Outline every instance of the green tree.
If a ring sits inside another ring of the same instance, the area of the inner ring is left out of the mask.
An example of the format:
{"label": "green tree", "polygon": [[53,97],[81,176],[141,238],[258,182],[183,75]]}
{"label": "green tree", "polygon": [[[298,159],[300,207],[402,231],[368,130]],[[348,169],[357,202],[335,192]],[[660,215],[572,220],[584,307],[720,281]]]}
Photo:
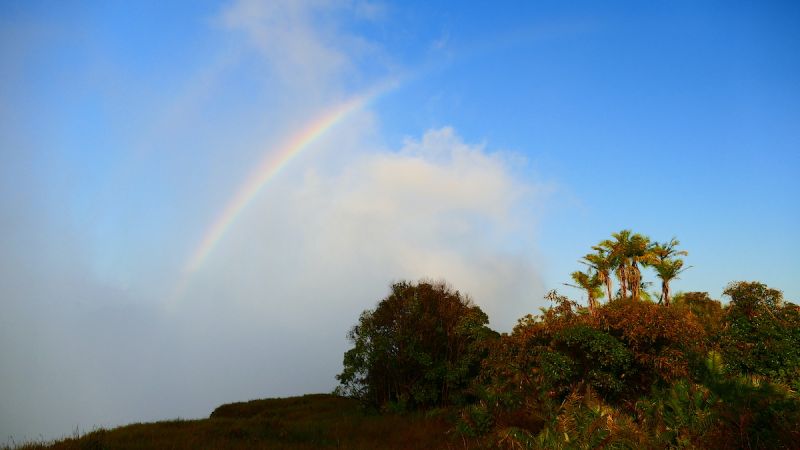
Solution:
{"label": "green tree", "polygon": [[466,399],[468,386],[479,371],[480,362],[485,354],[485,342],[496,334],[487,327],[488,316],[467,297],[443,283],[422,282],[417,283],[401,282],[392,285],[390,295],[381,301],[375,309],[364,311],[348,336],[354,347],[344,354],[344,371],[336,377],[340,382],[339,393],[355,397],[381,408],[393,403],[401,408],[422,408],[460,403]]}
{"label": "green tree", "polygon": [[640,265],[650,265],[653,261],[653,255],[651,252],[650,239],[640,234],[634,234],[631,238],[627,247],[625,255],[629,260],[628,269],[628,285],[631,291],[631,296],[636,300],[640,299],[642,280]]}
{"label": "green tree", "polygon": [[605,240],[600,243],[599,247],[607,250],[616,265],[615,272],[620,282],[622,297],[625,298],[630,290],[631,297],[636,300],[640,299],[641,283],[642,279],[640,266],[650,264],[653,260],[653,255],[650,250],[650,238],[626,229],[612,234],[613,240]]}
{"label": "green tree", "polygon": [[661,299],[666,307],[670,306],[670,282],[673,280],[678,279],[678,276],[689,267],[683,267],[683,260],[677,259],[668,259],[656,262],[652,265],[661,281]]}
{"label": "green tree", "polygon": [[571,274],[571,277],[577,285],[565,284],[569,286],[585,290],[587,294],[588,304],[590,312],[594,314],[597,304],[597,299],[602,297],[603,293],[601,287],[603,284],[597,272],[592,272],[591,269],[586,272],[576,271]]}
{"label": "green tree", "polygon": [[631,234],[631,230],[623,230],[616,233],[612,233],[613,240],[608,239],[601,242],[598,247],[605,250],[611,262],[614,271],[620,284],[620,292],[622,298],[626,298],[628,290],[627,278],[628,268],[628,261],[625,256],[626,250],[629,244]]}
{"label": "green tree", "polygon": [[594,247],[595,253],[588,254],[580,261],[596,271],[598,279],[605,285],[607,297],[610,302],[613,299],[612,292],[612,281],[611,272],[614,267],[614,262],[607,250],[601,247]]}
{"label": "green tree", "polygon": [[655,243],[650,250],[651,255],[648,258],[648,262],[652,265],[661,281],[661,298],[665,306],[670,306],[670,282],[678,277],[684,271],[690,267],[684,267],[684,260],[675,257],[681,255],[688,255],[688,252],[681,250],[677,250],[677,246],[681,244],[676,238],[672,238],[668,243]]}

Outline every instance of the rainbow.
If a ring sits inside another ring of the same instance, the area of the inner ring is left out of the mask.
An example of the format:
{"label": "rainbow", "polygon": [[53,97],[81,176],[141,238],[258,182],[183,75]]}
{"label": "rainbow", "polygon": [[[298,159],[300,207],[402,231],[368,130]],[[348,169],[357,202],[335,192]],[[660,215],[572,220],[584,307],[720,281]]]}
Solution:
{"label": "rainbow", "polygon": [[261,189],[295,157],[353,112],[362,107],[367,102],[365,97],[357,97],[337,106],[319,117],[308,125],[299,133],[291,137],[285,145],[276,153],[269,152],[260,163],[258,168],[238,190],[219,216],[208,229],[199,245],[192,255],[185,269],[190,272],[196,271],[203,263],[237,218],[255,198]]}
{"label": "rainbow", "polygon": [[363,94],[352,98],[330,109],[302,128],[300,132],[294,135],[282,146],[278,152],[268,151],[256,170],[236,192],[223,211],[207,230],[200,244],[192,254],[185,268],[185,272],[189,274],[196,271],[204,262],[237,218],[241,214],[257,195],[261,189],[287,165],[293,158],[299,154],[356,111],[362,108],[377,97],[396,85],[396,80],[382,84]]}
{"label": "rainbow", "polygon": [[185,264],[180,277],[167,298],[166,306],[173,309],[183,297],[191,281],[192,276],[204,263],[210,254],[235,221],[268,182],[273,178],[295,157],[356,111],[364,107],[381,95],[396,87],[399,83],[399,79],[391,79],[322,113],[292,136],[276,151],[269,149],[255,171],[241,186],[217,218],[206,231],[200,244],[193,252]]}

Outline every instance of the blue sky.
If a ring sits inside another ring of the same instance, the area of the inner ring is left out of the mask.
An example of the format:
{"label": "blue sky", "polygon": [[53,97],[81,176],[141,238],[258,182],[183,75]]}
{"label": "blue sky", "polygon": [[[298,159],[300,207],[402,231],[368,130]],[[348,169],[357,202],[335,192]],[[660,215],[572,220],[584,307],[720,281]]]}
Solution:
{"label": "blue sky", "polygon": [[[556,263],[560,271],[600,236],[627,226],[658,239],[678,235],[692,254],[693,272],[685,273],[691,288],[719,293],[726,280],[745,278],[768,280],[790,293],[798,291],[794,256],[799,241],[792,232],[799,226],[796,171],[800,168],[798,90],[798,11],[796,5],[774,3],[735,6],[697,2],[650,4],[562,8],[529,4],[524,8],[509,7],[505,14],[483,11],[441,13],[443,33],[464,55],[453,49],[453,63],[419,85],[419,93],[409,93],[402,105],[388,104],[386,116],[404,128],[400,135],[425,124],[451,124],[469,139],[485,140],[498,147],[518,151],[530,158],[539,175],[557,183],[564,197],[552,201],[540,233],[548,262]],[[402,112],[419,103],[430,105],[422,114],[410,117]]]}
{"label": "blue sky", "polygon": [[[799,301],[800,205],[800,27],[800,7],[791,2],[516,2],[467,6],[457,2],[330,1],[255,2],[33,2],[0,4],[0,241],[6,252],[0,261],[0,294],[8,312],[0,322],[3,384],[0,435],[59,436],[75,428],[178,416],[199,417],[224,401],[330,390],[347,344],[343,336],[361,311],[381,299],[392,279],[441,277],[473,295],[498,329],[509,330],[516,318],[545,305],[542,294],[555,287],[581,299],[581,293],[562,286],[590,246],[625,227],[663,241],[677,235],[689,252],[688,269],[672,290],[703,290],[718,298],[730,280],[760,280]],[[280,150],[283,141],[327,109],[389,80],[397,85],[347,117],[285,165],[236,218],[197,273],[186,274],[186,261],[259,162]],[[255,347],[266,354],[263,362],[241,361],[231,349]],[[30,398],[42,404],[63,405],[42,416]],[[62,356],[73,352],[85,359],[71,366]],[[239,375],[220,369],[222,363],[243,368]],[[42,374],[63,370],[61,382]],[[288,375],[276,366],[298,368]],[[311,347],[314,359],[300,354]]]}

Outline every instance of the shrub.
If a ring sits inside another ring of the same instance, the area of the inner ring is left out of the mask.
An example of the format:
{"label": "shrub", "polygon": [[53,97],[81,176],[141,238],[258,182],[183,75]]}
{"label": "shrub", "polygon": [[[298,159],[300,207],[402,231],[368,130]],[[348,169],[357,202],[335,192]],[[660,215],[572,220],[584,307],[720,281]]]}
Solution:
{"label": "shrub", "polygon": [[782,293],[761,283],[753,282],[734,282],[729,285],[723,293],[732,299],[724,317],[724,328],[720,337],[720,349],[727,364],[734,370],[743,374],[765,377],[773,381],[796,383],[800,377],[800,311],[797,306],[783,301]]}
{"label": "shrub", "polygon": [[632,300],[618,300],[597,308],[594,315],[585,314],[566,298],[551,293],[550,298],[557,303],[551,308],[544,310],[542,315],[523,318],[511,334],[503,337],[500,344],[494,347],[485,367],[485,375],[493,380],[498,391],[516,391],[522,395],[531,396],[531,392],[522,392],[527,384],[549,390],[549,395],[563,396],[576,384],[585,383],[607,401],[630,399],[649,391],[654,383],[666,383],[689,376],[689,357],[702,351],[703,329],[686,310],[674,308],[667,308],[647,302]]}
{"label": "shrub", "polygon": [[689,362],[695,355],[703,353],[703,330],[692,315],[681,309],[663,307],[647,302],[632,300],[619,300],[606,305],[598,313],[595,326],[620,340],[633,355],[632,369],[626,376],[626,382],[631,393],[647,393],[654,383],[666,383],[689,376]]}
{"label": "shrub", "polygon": [[673,300],[673,306],[687,310],[692,313],[700,324],[705,330],[706,335],[708,339],[715,339],[723,327],[724,311],[722,305],[719,301],[711,299],[707,292],[687,292],[678,294]]}

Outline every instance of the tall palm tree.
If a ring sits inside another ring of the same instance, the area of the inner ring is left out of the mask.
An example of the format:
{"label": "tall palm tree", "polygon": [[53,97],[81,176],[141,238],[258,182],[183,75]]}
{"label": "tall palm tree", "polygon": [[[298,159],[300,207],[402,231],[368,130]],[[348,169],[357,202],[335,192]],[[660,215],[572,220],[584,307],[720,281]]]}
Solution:
{"label": "tall palm tree", "polygon": [[653,266],[662,282],[662,290],[661,297],[665,306],[670,306],[670,288],[669,284],[673,279],[678,279],[678,275],[690,267],[683,267],[683,260],[679,259],[666,259],[653,265]]}
{"label": "tall palm tree", "polygon": [[622,298],[626,298],[628,289],[627,280],[627,268],[628,260],[624,256],[630,240],[631,230],[623,230],[616,233],[612,233],[613,240],[608,239],[601,242],[598,247],[605,250],[612,264],[613,269],[617,277],[620,284],[620,289]]}
{"label": "tall palm tree", "polygon": [[670,306],[670,289],[669,284],[672,280],[677,279],[679,275],[690,267],[683,267],[684,261],[675,256],[685,256],[689,253],[684,250],[676,250],[680,243],[674,236],[669,242],[663,243],[655,243],[650,250],[654,258],[652,265],[656,271],[658,276],[662,281],[662,292],[661,297],[665,306]]}
{"label": "tall palm tree", "polygon": [[569,284],[565,283],[565,285],[582,289],[587,292],[588,301],[590,312],[594,314],[596,306],[596,299],[603,297],[603,293],[601,287],[603,283],[599,278],[597,272],[593,272],[590,270],[586,272],[576,271],[571,274],[571,278],[575,281],[576,285]]}
{"label": "tall palm tree", "polygon": [[614,267],[614,261],[607,250],[601,247],[597,246],[592,248],[598,253],[592,253],[585,255],[581,262],[586,265],[595,270],[598,278],[605,286],[608,300],[612,300],[612,281],[611,272]]}
{"label": "tall palm tree", "polygon": [[649,265],[655,263],[654,255],[651,251],[650,239],[640,234],[635,234],[631,236],[624,256],[629,260],[628,267],[628,284],[632,297],[637,300],[640,298],[642,277],[641,274],[640,265]]}
{"label": "tall palm tree", "polygon": [[650,251],[650,239],[644,235],[631,233],[631,230],[623,230],[612,234],[613,240],[604,240],[598,246],[608,252],[610,257],[615,263],[615,272],[620,282],[622,297],[626,298],[629,290],[632,298],[639,299],[641,288],[641,274],[640,265],[646,265],[652,263],[652,255]]}

